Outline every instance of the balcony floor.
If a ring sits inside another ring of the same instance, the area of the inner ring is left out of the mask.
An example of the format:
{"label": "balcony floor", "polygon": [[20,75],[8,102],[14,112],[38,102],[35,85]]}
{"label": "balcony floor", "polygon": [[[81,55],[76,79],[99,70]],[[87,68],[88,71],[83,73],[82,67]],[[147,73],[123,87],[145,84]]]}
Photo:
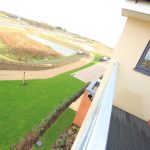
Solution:
{"label": "balcony floor", "polygon": [[150,129],[145,121],[142,120],[120,109],[114,106],[113,106],[110,124],[109,134],[108,137],[107,146],[106,150],[150,150]]}

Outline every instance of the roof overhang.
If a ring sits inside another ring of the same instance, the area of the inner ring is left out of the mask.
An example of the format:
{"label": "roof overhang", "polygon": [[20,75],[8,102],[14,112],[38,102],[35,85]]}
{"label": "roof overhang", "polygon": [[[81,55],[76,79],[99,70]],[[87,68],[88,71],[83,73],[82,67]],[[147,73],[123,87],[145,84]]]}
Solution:
{"label": "roof overhang", "polygon": [[146,21],[150,21],[150,2],[148,1],[138,1],[136,4],[136,1],[132,0],[126,0],[125,3],[124,7],[122,9],[122,15],[128,17],[130,17]]}

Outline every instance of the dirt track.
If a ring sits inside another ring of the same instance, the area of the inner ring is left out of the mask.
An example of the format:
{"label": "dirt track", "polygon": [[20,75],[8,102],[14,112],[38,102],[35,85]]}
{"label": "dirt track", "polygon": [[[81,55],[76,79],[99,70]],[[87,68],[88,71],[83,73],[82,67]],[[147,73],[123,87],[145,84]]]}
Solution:
{"label": "dirt track", "polygon": [[[35,71],[26,71],[26,73],[25,78],[28,79],[44,79],[48,78],[53,77],[60,74],[70,70],[72,70],[80,67],[83,66],[88,63],[93,59],[93,56],[89,57],[91,58],[83,58],[81,59],[77,62],[72,63],[59,67],[47,70]],[[5,70],[1,70],[0,73],[0,80],[22,80],[23,78],[24,71],[13,71]]]}

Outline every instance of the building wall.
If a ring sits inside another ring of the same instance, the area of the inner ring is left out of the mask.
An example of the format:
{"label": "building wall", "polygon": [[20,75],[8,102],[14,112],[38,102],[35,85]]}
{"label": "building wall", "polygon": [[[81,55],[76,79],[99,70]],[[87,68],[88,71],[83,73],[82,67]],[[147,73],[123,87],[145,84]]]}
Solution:
{"label": "building wall", "polygon": [[135,67],[145,48],[147,44],[150,39],[150,22],[148,22],[131,18],[128,18],[123,32],[118,43],[114,57],[119,63],[118,74],[117,80],[116,91],[114,101],[114,105],[130,113],[147,121],[148,120],[150,119],[150,76],[145,75],[141,73],[137,72],[133,70]]}
{"label": "building wall", "polygon": [[73,121],[73,124],[77,125],[78,127],[82,127],[81,126],[88,111],[91,104],[91,101],[88,96],[88,91],[85,91],[82,98],[79,108]]}

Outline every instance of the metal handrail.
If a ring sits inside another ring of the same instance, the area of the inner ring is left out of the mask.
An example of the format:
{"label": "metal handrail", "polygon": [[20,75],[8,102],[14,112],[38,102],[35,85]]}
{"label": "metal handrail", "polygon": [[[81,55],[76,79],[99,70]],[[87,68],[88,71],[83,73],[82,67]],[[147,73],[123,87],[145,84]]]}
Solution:
{"label": "metal handrail", "polygon": [[105,150],[106,147],[108,134],[110,121],[112,106],[113,99],[114,93],[116,76],[117,72],[117,66],[118,66],[117,62],[113,61],[112,60],[111,64],[107,70],[99,87],[94,98],[89,110],[80,129],[80,130],[74,143],[71,150]]}

